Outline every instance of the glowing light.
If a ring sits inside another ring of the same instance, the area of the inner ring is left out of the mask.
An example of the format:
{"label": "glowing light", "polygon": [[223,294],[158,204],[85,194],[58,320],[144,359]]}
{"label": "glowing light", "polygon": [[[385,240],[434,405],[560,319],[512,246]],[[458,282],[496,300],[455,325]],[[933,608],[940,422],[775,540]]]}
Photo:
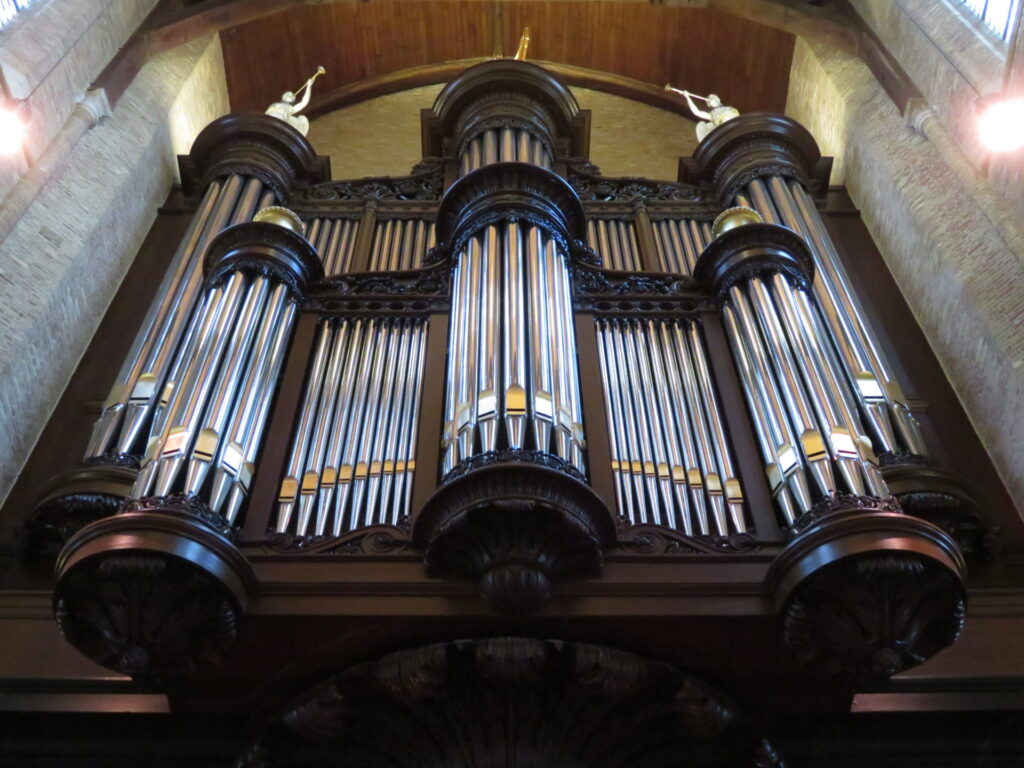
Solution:
{"label": "glowing light", "polygon": [[1024,146],[1024,99],[1019,98],[994,101],[983,109],[980,118],[980,138],[986,148],[994,152],[1004,152],[1016,150]]}
{"label": "glowing light", "polygon": [[5,110],[0,110],[0,155],[11,155],[21,150],[25,134],[25,126],[19,117],[12,112]]}

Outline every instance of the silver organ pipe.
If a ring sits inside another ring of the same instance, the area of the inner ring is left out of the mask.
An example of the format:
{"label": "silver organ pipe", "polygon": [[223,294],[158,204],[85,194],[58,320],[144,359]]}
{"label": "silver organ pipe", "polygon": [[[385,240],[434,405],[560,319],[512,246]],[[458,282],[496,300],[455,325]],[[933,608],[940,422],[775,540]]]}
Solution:
{"label": "silver organ pipe", "polygon": [[202,280],[202,257],[209,242],[225,227],[251,217],[262,185],[256,180],[245,181],[235,174],[223,181],[210,184],[158,290],[157,299],[150,307],[94,427],[85,455],[87,459],[111,452],[122,454],[141,452],[140,439],[145,432],[163,391],[173,352],[184,339],[184,346],[189,347],[192,328],[186,331],[185,327],[199,298]]}
{"label": "silver organ pipe", "polygon": [[608,269],[623,271],[642,271],[642,265],[634,222],[610,219],[599,219],[593,218],[588,221],[588,243],[602,259],[603,266]]}
{"label": "silver organ pipe", "polygon": [[[414,269],[423,265],[427,251],[436,244],[435,229],[434,223],[420,218],[414,219],[396,219],[377,220],[371,252],[369,266],[369,271],[396,271]],[[354,232],[351,240],[354,244]]]}
{"label": "silver organ pipe", "polygon": [[257,336],[240,391],[238,404],[230,420],[226,432],[228,439],[221,444],[215,466],[215,474],[210,499],[210,507],[216,512],[221,512],[230,523],[234,523],[241,507],[249,492],[260,440],[270,409],[274,388],[284,362],[286,346],[298,307],[288,296],[288,288],[279,284],[272,292]]}
{"label": "silver organ pipe", "polygon": [[[889,496],[853,391],[826,336],[813,295],[787,273],[784,260],[748,276],[731,279],[722,295],[724,322],[774,498],[787,525],[809,509],[817,499],[843,491],[858,495]],[[709,266],[728,253],[732,270],[745,258],[741,239],[738,250],[728,251],[732,239],[728,231],[705,253]],[[758,225],[772,248],[804,248],[805,260],[811,256],[804,245],[779,226]],[[750,183],[747,195],[738,195],[737,202],[748,201],[765,208],[768,216],[778,216],[776,207],[766,205],[766,190],[762,184]]]}
{"label": "silver organ pipe", "polygon": [[552,154],[544,141],[523,128],[505,127],[486,129],[466,141],[461,151],[459,164],[461,177],[486,165],[501,162],[515,162],[528,163],[550,169],[553,163]]}
{"label": "silver organ pipe", "polygon": [[[515,450],[523,447],[527,414],[526,389],[527,385],[526,374],[527,362],[526,319],[524,309],[524,274],[523,245],[519,223],[510,222],[503,228],[504,242],[504,288],[502,299],[504,338],[502,368],[504,374],[500,410],[504,418],[507,445]],[[462,307],[453,308],[454,312],[472,317],[473,298],[469,299],[465,312]],[[557,358],[553,355],[555,388],[559,386],[559,375]],[[467,326],[467,340],[471,340],[474,327],[471,322]],[[459,453],[459,460],[474,454],[470,449]],[[465,366],[460,366],[456,373],[462,377]],[[460,261],[460,265],[467,263],[464,257]],[[472,441],[467,441],[467,448],[472,445]]]}
{"label": "silver organ pipe", "polygon": [[253,279],[243,300],[221,369],[194,444],[186,475],[185,492],[191,495],[198,494],[203,485],[218,448],[224,437],[224,431],[243,373],[243,367],[247,361],[260,316],[265,310],[266,301],[270,286],[267,278],[261,276]]}
{"label": "silver organ pipe", "polygon": [[698,248],[698,253],[707,247],[712,238],[710,231],[706,231],[704,225],[694,220],[689,220],[688,225],[692,241]]}
{"label": "silver organ pipe", "polygon": [[353,252],[359,229],[360,221],[353,219],[317,217],[307,222],[307,238],[321,257],[325,275],[332,275],[351,271]]}
{"label": "silver organ pipe", "polygon": [[181,376],[170,391],[161,419],[157,419],[144,462],[146,466],[141,471],[133,493],[136,498],[153,494],[160,496],[169,494],[174,486],[195,436],[200,408],[205,401],[213,385],[215,372],[230,337],[230,328],[234,323],[245,287],[245,275],[236,271],[224,286],[214,289],[207,303],[199,310],[202,320],[199,331],[194,337],[196,350],[182,370]]}
{"label": "silver organ pipe", "polygon": [[457,261],[453,286],[442,468],[444,473],[477,453],[506,447],[516,449],[530,448],[552,453],[583,471],[584,443],[569,280],[564,258],[553,240],[542,228],[516,222],[489,225],[469,238]]}
{"label": "silver organ pipe", "polygon": [[690,533],[726,535],[747,531],[743,494],[726,437],[699,327],[690,320],[597,320],[598,354],[605,399],[616,494],[620,512],[633,524],[656,523]]}
{"label": "silver organ pipe", "polygon": [[304,536],[336,535],[366,525],[395,525],[408,514],[412,479],[415,469],[415,445],[427,326],[426,320],[327,318],[320,323],[303,397],[279,497],[274,530]]}
{"label": "silver organ pipe", "polygon": [[[176,389],[184,385],[183,378],[190,362],[201,349],[198,345],[203,337],[199,325],[202,318],[210,315],[191,311],[195,299],[182,297],[180,310],[177,315],[179,327],[184,326],[185,321],[191,313],[191,321],[180,342],[180,348],[169,341],[175,336],[173,328],[168,339],[157,351],[151,367],[157,371],[170,369],[168,373],[156,378],[162,378],[164,382],[154,405],[153,426],[150,433],[151,438],[161,430],[168,413],[169,403]],[[222,227],[241,223],[251,219],[262,191],[262,183],[255,179],[249,179],[245,184],[237,204]],[[195,271],[185,293],[196,296],[201,292],[202,272]]]}
{"label": "silver organ pipe", "polygon": [[812,500],[804,470],[806,466],[822,494],[835,493],[835,484],[824,440],[812,416],[811,406],[799,382],[799,375],[791,352],[774,313],[756,316],[744,291],[735,286],[730,291],[730,301],[723,307],[728,329],[732,331],[734,350],[741,361],[748,354],[749,383],[745,380],[748,401],[759,400],[763,405],[774,445],[773,462],[766,464],[770,484],[774,494],[785,493],[779,505],[788,519],[792,503],[784,483],[795,500],[800,514],[811,509]]}
{"label": "silver organ pipe", "polygon": [[694,270],[698,256],[704,245],[702,225],[697,221],[690,219],[662,219],[652,221],[661,271],[690,275]]}
{"label": "silver organ pipe", "polygon": [[703,221],[698,224],[694,222],[693,228],[699,231],[701,240],[705,247],[714,237],[710,222],[706,221]]}
{"label": "silver organ pipe", "polygon": [[848,278],[813,201],[799,183],[774,176],[751,182],[745,199],[759,212],[803,236],[811,250],[816,269],[813,292],[821,317],[813,313],[810,321],[827,332],[821,337],[830,340],[824,351],[836,362],[834,368],[844,380],[840,389],[849,409],[860,413],[869,427],[873,449],[881,454],[904,450],[916,455],[928,455],[918,424],[909,409],[906,397],[880,352],[872,331],[859,309],[850,287]]}
{"label": "silver organ pipe", "polygon": [[[501,261],[498,229],[494,226],[489,226],[484,230],[481,257],[480,313],[484,321],[480,330],[477,368],[478,372],[476,399],[476,419],[479,429],[481,450],[485,452],[496,449],[499,424],[499,362],[496,357],[500,342],[497,324],[486,319],[494,317],[500,302],[500,278],[499,265]],[[546,411],[550,420],[550,364],[546,359],[548,375],[546,390],[542,385],[539,391],[535,385],[534,392],[546,393],[548,407]]]}
{"label": "silver organ pipe", "polygon": [[[158,411],[151,426],[149,443],[132,493],[134,497],[179,493],[202,497],[213,511],[234,524],[247,494],[267,414],[296,313],[292,291],[277,272],[251,272],[248,265],[232,269],[229,261],[222,272],[211,275],[212,285],[196,309],[186,338],[180,346]],[[234,228],[210,245],[220,255],[231,255],[240,242],[233,238],[249,236],[259,241],[271,224],[255,223]],[[264,201],[268,198],[250,185],[254,194],[241,196],[242,212],[249,214],[249,201]],[[294,247],[298,241],[309,252],[301,258],[314,258],[309,244],[287,228]],[[297,274],[292,277],[300,283],[313,273]],[[207,257],[207,268],[217,268],[217,261]]]}

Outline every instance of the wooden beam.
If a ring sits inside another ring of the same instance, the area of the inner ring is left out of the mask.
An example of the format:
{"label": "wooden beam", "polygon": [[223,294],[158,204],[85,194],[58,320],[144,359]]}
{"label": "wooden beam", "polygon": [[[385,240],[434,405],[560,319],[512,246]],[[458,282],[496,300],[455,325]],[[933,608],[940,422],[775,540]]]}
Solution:
{"label": "wooden beam", "polygon": [[851,54],[857,54],[860,33],[855,18],[851,18],[846,6],[826,0],[822,5],[813,4],[807,0],[708,0],[707,7],[818,42]]}
{"label": "wooden beam", "polygon": [[285,10],[290,7],[303,4],[303,0],[206,0],[154,19],[154,25],[148,32],[150,55],[155,55],[197,38],[246,23]]}
{"label": "wooden beam", "polygon": [[192,40],[282,11],[292,6],[301,4],[303,0],[207,0],[182,7],[179,0],[161,0],[91,85],[105,89],[110,105],[114,107],[127,88],[150,58]]}

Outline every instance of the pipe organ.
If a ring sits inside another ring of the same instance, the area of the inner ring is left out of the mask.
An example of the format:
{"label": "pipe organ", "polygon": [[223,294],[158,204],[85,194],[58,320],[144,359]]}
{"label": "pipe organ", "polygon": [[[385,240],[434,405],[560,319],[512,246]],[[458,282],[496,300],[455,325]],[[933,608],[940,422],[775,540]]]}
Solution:
{"label": "pipe organ", "polygon": [[[728,584],[733,574],[756,572],[786,627],[785,641],[806,665],[854,676],[912,666],[954,641],[964,615],[963,527],[947,531],[937,507],[964,520],[978,509],[971,487],[940,466],[923,440],[942,446],[941,416],[916,414],[822,214],[829,166],[804,128],[781,115],[741,115],[709,133],[673,182],[607,178],[586,161],[588,119],[566,87],[538,65],[496,59],[458,74],[423,116],[424,161],[407,177],[338,181],[301,135],[271,116],[231,115],[208,126],[180,163],[191,219],[139,329],[87,441],[85,461],[41,490],[31,524],[66,531],[56,565],[55,614],[67,640],[96,660],[143,680],[169,680],[229,655],[241,618],[306,587],[443,595],[468,616],[475,588],[494,611],[514,617],[589,612],[591,594],[617,594],[619,618],[651,583]],[[160,587],[200,606],[182,621],[180,642],[156,643],[146,622],[159,611],[143,596]],[[838,614],[848,608],[868,630],[834,635]],[[100,607],[115,598],[127,605],[113,630]],[[889,591],[904,602],[856,597]]]}

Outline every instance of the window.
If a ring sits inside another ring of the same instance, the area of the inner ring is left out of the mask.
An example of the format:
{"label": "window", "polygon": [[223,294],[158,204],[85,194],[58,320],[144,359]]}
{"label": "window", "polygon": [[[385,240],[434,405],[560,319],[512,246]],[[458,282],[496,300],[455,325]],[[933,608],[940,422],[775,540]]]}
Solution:
{"label": "window", "polygon": [[1010,32],[1010,23],[1014,16],[1019,0],[960,0],[967,8],[984,21],[984,23],[1002,39],[1006,40]]}
{"label": "window", "polygon": [[33,2],[33,0],[0,0],[0,27],[5,25],[14,18],[17,13],[25,8]]}

